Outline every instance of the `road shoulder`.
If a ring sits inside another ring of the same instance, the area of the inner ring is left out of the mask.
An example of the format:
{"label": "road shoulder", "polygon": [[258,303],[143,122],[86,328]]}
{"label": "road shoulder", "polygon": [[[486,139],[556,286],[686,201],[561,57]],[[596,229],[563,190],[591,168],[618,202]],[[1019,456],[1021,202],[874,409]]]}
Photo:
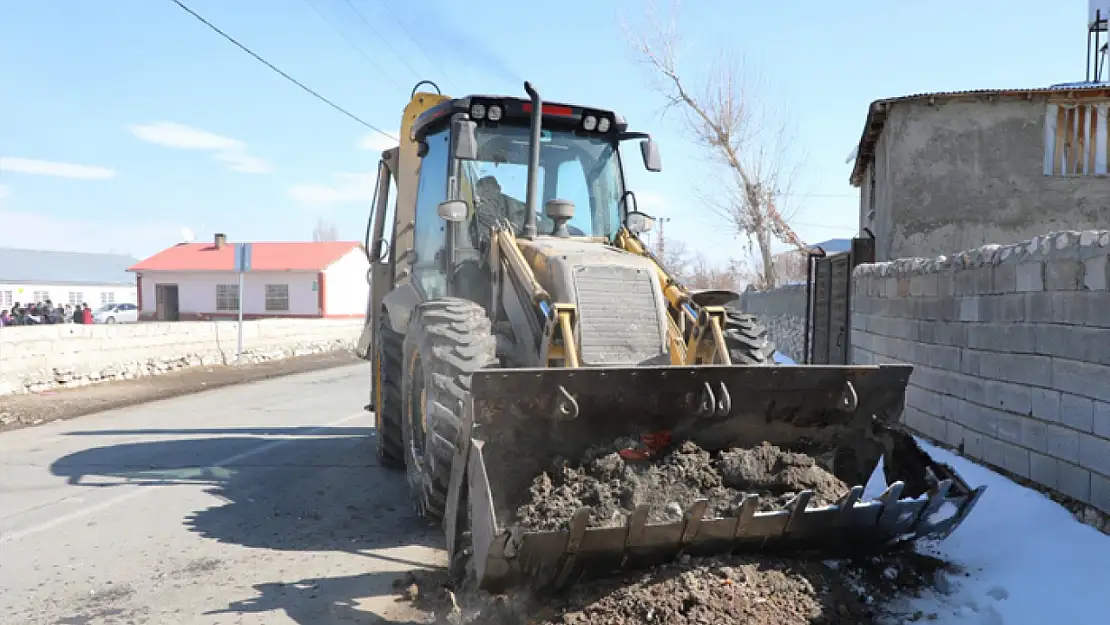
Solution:
{"label": "road shoulder", "polygon": [[216,365],[195,367],[158,375],[33,394],[12,395],[0,397],[0,432],[8,431],[41,424],[193,393],[271,378],[332,368],[363,362],[350,350],[340,350],[241,366]]}

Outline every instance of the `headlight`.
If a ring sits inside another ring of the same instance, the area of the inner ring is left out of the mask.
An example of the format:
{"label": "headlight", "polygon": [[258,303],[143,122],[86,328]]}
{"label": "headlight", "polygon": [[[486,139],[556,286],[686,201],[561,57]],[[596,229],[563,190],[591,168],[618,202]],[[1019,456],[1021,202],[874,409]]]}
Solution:
{"label": "headlight", "polygon": [[609,119],[610,118],[602,117],[598,122],[597,128],[599,132],[605,133],[609,130],[611,123]]}
{"label": "headlight", "polygon": [[636,234],[641,234],[650,231],[653,227],[654,223],[654,219],[643,213],[637,212],[630,212],[626,218],[626,225],[630,231]]}
{"label": "headlight", "polygon": [[502,115],[502,111],[500,106],[496,105],[491,105],[488,110],[488,119],[495,122],[500,120]]}
{"label": "headlight", "polygon": [[583,128],[587,131],[593,131],[597,126],[598,121],[596,117],[591,115],[587,115],[583,121]]}
{"label": "headlight", "polygon": [[480,120],[484,118],[486,113],[486,107],[482,104],[473,104],[470,109],[470,114],[472,118],[476,120]]}

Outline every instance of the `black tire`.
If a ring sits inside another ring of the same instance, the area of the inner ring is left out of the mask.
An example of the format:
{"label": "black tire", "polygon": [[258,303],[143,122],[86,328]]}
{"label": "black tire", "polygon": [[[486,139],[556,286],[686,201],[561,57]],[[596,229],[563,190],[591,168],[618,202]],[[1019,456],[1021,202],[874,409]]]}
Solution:
{"label": "black tire", "polygon": [[374,360],[374,384],[375,424],[377,432],[377,458],[381,466],[397,469],[404,468],[404,446],[402,432],[402,412],[401,387],[403,360],[403,335],[393,330],[387,313],[383,310],[379,320],[377,335],[377,347]]}
{"label": "black tire", "polygon": [[757,320],[756,316],[726,308],[725,327],[722,329],[732,364],[751,365],[765,365],[774,364],[775,346],[769,337],[767,328]]}
{"label": "black tire", "polygon": [[418,513],[437,522],[442,522],[463,408],[469,397],[472,373],[495,362],[496,341],[493,336],[490,321],[482,307],[471,301],[459,298],[444,298],[419,304],[413,313],[404,342],[404,384],[402,388],[404,452],[410,491]]}

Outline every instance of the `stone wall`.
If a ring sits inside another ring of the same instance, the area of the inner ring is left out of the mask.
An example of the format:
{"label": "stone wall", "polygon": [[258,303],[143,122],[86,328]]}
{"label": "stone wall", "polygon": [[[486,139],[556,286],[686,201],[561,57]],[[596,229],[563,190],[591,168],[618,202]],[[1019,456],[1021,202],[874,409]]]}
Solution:
{"label": "stone wall", "polygon": [[861,364],[907,363],[915,366],[903,419],[909,427],[958,449],[963,454],[1061,492],[1110,514],[1110,293],[1107,280],[1110,257],[1110,233],[1103,231],[1054,233],[1015,245],[985,247],[947,257],[902,260],[858,266],[853,275],[852,348],[854,362]]}
{"label": "stone wall", "polygon": [[[94,325],[73,324],[0,328],[0,394],[36,392],[64,386],[79,386],[102,381],[154,375],[191,366],[235,363],[239,325],[233,321],[191,322]],[[244,362],[250,363],[354,347],[363,327],[363,319],[268,319],[244,322]]]}
{"label": "stone wall", "polygon": [[775,343],[779,352],[799,363],[803,363],[804,335],[804,324],[806,284],[784,286],[767,291],[748,290],[742,294],[740,305],[743,311],[757,316],[768,328],[771,338]]}

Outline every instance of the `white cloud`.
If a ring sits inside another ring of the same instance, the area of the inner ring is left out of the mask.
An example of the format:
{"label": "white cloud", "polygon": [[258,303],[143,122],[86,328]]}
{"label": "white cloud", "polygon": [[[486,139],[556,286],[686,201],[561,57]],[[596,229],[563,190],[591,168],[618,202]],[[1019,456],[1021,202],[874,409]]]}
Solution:
{"label": "white cloud", "polygon": [[4,171],[53,176],[73,179],[98,180],[114,178],[118,174],[115,170],[103,167],[16,157],[0,157],[0,171]]}
{"label": "white cloud", "polygon": [[106,252],[130,253],[140,260],[176,243],[180,237],[180,226],[170,223],[149,222],[137,223],[130,219],[120,220],[75,220],[63,219],[35,212],[23,212],[6,209],[0,206],[0,223],[5,224],[0,229],[0,246],[63,251]]}
{"label": "white cloud", "polygon": [[0,184],[0,201],[10,196],[10,187],[6,186],[7,185]]}
{"label": "white cloud", "polygon": [[358,147],[365,150],[369,150],[379,152],[398,146],[397,141],[378,132],[371,132],[362,137],[358,143]]}
{"label": "white cloud", "polygon": [[287,191],[287,195],[293,200],[307,204],[367,203],[373,200],[375,177],[374,173],[338,173],[333,175],[335,183],[331,185],[312,183],[293,185]]}
{"label": "white cloud", "polygon": [[242,153],[225,152],[225,153],[216,153],[215,158],[228,164],[229,168],[235,171],[246,173],[268,173],[272,171],[270,164],[263,159]]}
{"label": "white cloud", "polygon": [[154,122],[156,123],[131,125],[127,128],[133,135],[144,141],[171,148],[212,152],[215,159],[224,163],[232,170],[244,173],[268,173],[272,171],[270,164],[262,159],[248,154],[246,144],[241,141],[182,124],[170,122]]}

